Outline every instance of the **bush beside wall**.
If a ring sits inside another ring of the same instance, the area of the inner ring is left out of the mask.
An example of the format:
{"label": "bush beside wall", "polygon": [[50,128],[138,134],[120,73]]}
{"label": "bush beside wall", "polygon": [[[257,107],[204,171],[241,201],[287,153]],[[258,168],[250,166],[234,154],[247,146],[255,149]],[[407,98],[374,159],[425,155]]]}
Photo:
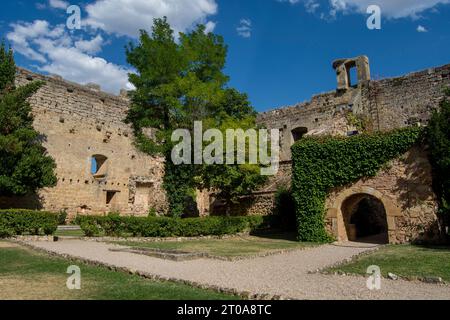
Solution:
{"label": "bush beside wall", "polygon": [[446,226],[450,226],[450,88],[445,91],[446,98],[440,103],[440,110],[434,112],[427,128],[428,138],[428,143],[430,147],[430,156],[433,167],[434,175],[434,188],[438,196],[440,207],[440,212],[445,222]]}
{"label": "bush beside wall", "polygon": [[0,210],[0,238],[10,237],[17,235],[50,235],[54,233],[58,226],[58,221],[59,215],[53,213],[28,210],[12,210]]}
{"label": "bush beside wall", "polygon": [[219,217],[189,218],[185,219],[162,217],[149,217],[145,218],[137,217],[122,217],[118,215],[110,215],[106,216],[81,216],[77,217],[76,221],[81,227],[87,236],[122,236],[145,237],[188,237],[211,236],[217,236],[234,234],[261,229],[270,225],[270,217],[253,216],[249,217]]}

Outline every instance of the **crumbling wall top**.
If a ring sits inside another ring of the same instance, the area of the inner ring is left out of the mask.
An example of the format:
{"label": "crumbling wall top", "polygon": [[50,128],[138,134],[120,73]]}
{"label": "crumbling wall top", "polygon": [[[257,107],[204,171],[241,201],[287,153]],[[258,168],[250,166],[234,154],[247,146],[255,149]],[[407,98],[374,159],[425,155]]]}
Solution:
{"label": "crumbling wall top", "polygon": [[355,58],[350,58],[338,59],[334,61],[332,66],[336,70],[338,83],[337,88],[339,90],[346,90],[355,85],[351,83],[350,71],[353,67],[357,69],[357,76],[358,84],[370,80],[370,71],[369,58],[366,56],[360,56]]}
{"label": "crumbling wall top", "polygon": [[120,95],[116,95],[102,91],[99,84],[92,83],[88,83],[84,85],[79,84],[65,79],[58,75],[53,74],[51,75],[46,75],[38,74],[23,68],[17,67],[18,80],[25,79],[28,81],[38,80],[43,81],[48,83],[52,83],[67,87],[68,91],[77,91],[102,98],[106,98],[119,101],[125,100],[127,99],[126,90],[122,89]]}

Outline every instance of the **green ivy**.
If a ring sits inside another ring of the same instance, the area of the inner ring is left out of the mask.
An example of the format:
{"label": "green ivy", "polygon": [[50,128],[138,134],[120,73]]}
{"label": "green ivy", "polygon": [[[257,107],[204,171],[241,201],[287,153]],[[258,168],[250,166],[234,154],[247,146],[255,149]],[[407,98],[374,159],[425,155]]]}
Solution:
{"label": "green ivy", "polygon": [[450,98],[450,88],[445,91],[446,97],[440,104],[440,109],[434,112],[427,129],[428,142],[430,149],[431,162],[433,166],[434,176],[434,188],[438,196],[440,208],[440,212],[443,216],[445,222],[447,226],[450,225]]}
{"label": "green ivy", "polygon": [[165,158],[169,160],[165,162],[165,173],[163,181],[163,186],[166,192],[169,206],[169,216],[175,218],[182,217],[189,207],[196,201],[195,197],[194,176],[193,172],[195,168],[193,165],[175,165],[170,159],[170,156]]}
{"label": "green ivy", "polygon": [[344,186],[355,182],[364,177],[374,177],[384,165],[408,151],[413,145],[420,141],[423,131],[417,127],[411,127],[387,133],[364,134],[348,138],[344,137],[311,137],[300,140],[292,147],[293,163],[292,191],[296,207],[296,213],[298,225],[298,237],[300,241],[319,242],[327,242],[333,239],[325,230],[325,201],[328,194],[333,188]]}

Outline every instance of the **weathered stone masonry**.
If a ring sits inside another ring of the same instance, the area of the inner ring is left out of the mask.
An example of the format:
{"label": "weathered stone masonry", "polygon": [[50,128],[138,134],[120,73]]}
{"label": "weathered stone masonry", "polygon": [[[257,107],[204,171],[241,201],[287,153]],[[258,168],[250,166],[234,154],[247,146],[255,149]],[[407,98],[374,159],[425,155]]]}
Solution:
{"label": "weathered stone masonry", "polygon": [[[133,144],[133,134],[131,128],[123,122],[130,104],[125,95],[117,96],[102,93],[97,85],[83,86],[65,81],[58,77],[46,77],[20,69],[17,78],[18,85],[35,80],[43,80],[46,84],[31,99],[36,129],[41,133],[48,152],[57,162],[58,186],[40,191],[38,195],[31,195],[17,199],[0,198],[0,207],[20,207],[39,208],[54,211],[67,210],[72,216],[76,214],[95,214],[119,211],[124,214],[145,215],[153,208],[159,213],[165,213],[167,208],[162,182],[164,171],[164,159],[151,157],[138,151]],[[291,145],[305,135],[355,135],[362,129],[349,120],[349,115],[363,120],[367,130],[382,131],[413,125],[425,125],[443,97],[443,88],[450,85],[450,65],[432,68],[400,77],[375,81],[370,79],[369,59],[363,56],[351,59],[338,59],[333,64],[337,77],[337,90],[317,95],[308,102],[259,114],[258,122],[270,129],[280,129],[281,141],[281,160],[279,173],[251,197],[245,197],[232,211],[234,215],[258,214],[267,215],[272,213],[274,208],[274,194],[279,187],[289,187],[291,182]],[[326,201],[327,211],[326,222],[328,230],[342,241],[353,237],[349,222],[357,202],[363,198],[374,198],[385,211],[388,239],[393,243],[434,237],[439,226],[436,214],[436,200],[431,187],[431,167],[427,158],[426,150],[412,150],[400,159],[395,160],[375,178],[362,180],[350,186],[333,190]],[[207,193],[200,193],[200,215],[223,212],[220,202],[209,198]],[[357,68],[358,84],[350,83],[350,68]]]}
{"label": "weathered stone masonry", "polygon": [[[399,77],[376,81],[370,80],[370,70],[367,56],[353,59],[344,59],[336,60],[333,65],[337,75],[337,90],[315,96],[308,102],[259,114],[258,122],[271,129],[280,129],[282,170],[259,192],[246,199],[238,207],[246,209],[239,214],[267,214],[273,211],[274,197],[277,187],[282,186],[289,187],[291,173],[291,145],[305,135],[354,135],[359,129],[347,119],[349,114],[364,120],[368,131],[387,131],[412,125],[426,125],[432,113],[437,107],[444,96],[443,89],[450,85],[450,65],[433,68]],[[386,211],[388,240],[392,243],[401,243],[416,240],[436,238],[440,228],[439,221],[436,215],[437,207],[436,199],[432,189],[431,167],[425,150],[412,150],[401,158],[391,162],[389,168],[372,179],[359,181],[353,185],[332,191],[327,200],[327,212],[326,222],[328,230],[340,240],[349,240],[348,216],[348,199],[352,198],[357,200],[369,196],[380,201]],[[358,67],[358,85],[350,83],[349,68]]]}
{"label": "weathered stone masonry", "polygon": [[357,129],[346,121],[346,114],[350,112],[356,115],[367,118],[371,130],[380,130],[385,131],[420,123],[425,124],[429,119],[433,110],[437,108],[444,95],[443,91],[444,87],[450,85],[450,64],[440,67],[432,68],[400,77],[376,81],[372,80],[361,80],[357,85],[314,96],[310,101],[298,104],[294,106],[282,108],[259,114],[258,122],[265,125],[269,128],[279,129],[282,137],[282,160],[290,160],[290,146],[304,134],[321,134],[344,135]]}
{"label": "weathered stone masonry", "polygon": [[[56,172],[58,180],[56,187],[43,190],[38,194],[18,199],[0,199],[0,206],[5,207],[36,207],[52,211],[66,210],[72,216],[78,213],[89,214],[119,211],[125,214],[146,215],[151,207],[161,213],[165,211],[165,194],[161,186],[163,174],[163,160],[151,157],[138,151],[133,144],[133,134],[131,128],[123,122],[129,106],[128,100],[123,96],[115,96],[101,92],[97,86],[93,85],[82,86],[65,81],[58,77],[45,77],[20,69],[16,80],[19,85],[30,81],[41,80],[46,83],[30,100],[33,107],[34,123],[36,130],[42,134],[47,151],[55,160],[57,164]],[[97,159],[97,172],[93,171],[92,162]]]}

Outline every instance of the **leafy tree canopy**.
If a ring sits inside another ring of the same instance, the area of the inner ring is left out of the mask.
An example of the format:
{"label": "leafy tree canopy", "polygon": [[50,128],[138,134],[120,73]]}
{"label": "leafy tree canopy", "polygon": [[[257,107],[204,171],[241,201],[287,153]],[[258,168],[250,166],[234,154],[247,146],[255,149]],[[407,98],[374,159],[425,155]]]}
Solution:
{"label": "leafy tree canopy", "polygon": [[[166,156],[167,162],[166,167],[165,186],[173,215],[178,216],[183,212],[185,198],[192,199],[194,188],[209,188],[220,189],[227,198],[234,198],[236,194],[248,193],[251,188],[238,184],[239,181],[245,184],[255,185],[254,181],[262,180],[256,176],[257,170],[242,166],[205,167],[197,165],[186,165],[176,166],[170,162],[170,154],[173,146],[170,142],[173,130],[179,128],[192,130],[195,121],[203,121],[204,129],[213,128],[221,128],[224,124],[235,122],[235,126],[244,121],[247,127],[255,127],[256,112],[250,104],[247,95],[227,86],[229,79],[223,72],[226,62],[227,48],[222,37],[211,33],[206,33],[205,26],[201,25],[189,33],[180,33],[177,39],[166,18],[155,19],[151,34],[142,30],[138,44],[129,44],[126,49],[128,62],[136,69],[137,74],[130,74],[130,81],[137,89],[130,94],[132,103],[127,119],[134,127],[137,145],[144,151],[151,154],[160,154]],[[143,133],[143,128],[154,128],[158,130],[156,136],[151,139]],[[236,177],[236,181],[230,182],[231,177]]]}

